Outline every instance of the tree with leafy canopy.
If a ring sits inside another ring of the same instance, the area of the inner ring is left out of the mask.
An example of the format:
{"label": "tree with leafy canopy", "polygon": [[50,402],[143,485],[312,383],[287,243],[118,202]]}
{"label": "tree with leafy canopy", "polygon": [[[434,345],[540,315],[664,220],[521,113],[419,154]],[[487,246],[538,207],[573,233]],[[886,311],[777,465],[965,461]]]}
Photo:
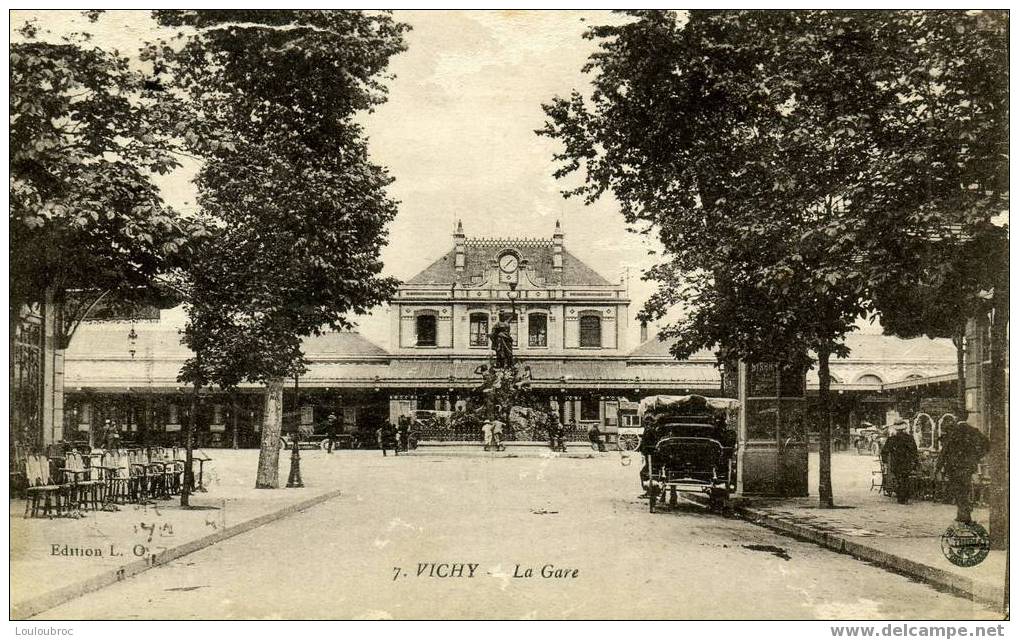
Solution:
{"label": "tree with leafy canopy", "polygon": [[114,292],[113,299],[126,300],[152,296],[161,275],[186,265],[194,239],[206,236],[208,230],[201,220],[166,207],[152,177],[178,168],[176,140],[161,125],[161,97],[146,88],[144,74],[132,68],[127,57],[91,44],[89,34],[81,33],[54,40],[29,21],[20,30],[10,52],[10,249],[9,300],[12,332],[23,307],[43,302],[49,294],[59,305],[71,291]]}
{"label": "tree with leafy canopy", "polygon": [[[898,334],[956,335],[966,319],[991,314],[992,363],[987,378],[991,485],[989,530],[992,548],[1004,548],[1008,538],[1008,488],[1006,382],[1008,299],[1008,227],[1003,221],[1009,205],[1009,164],[1008,143],[1009,101],[1008,14],[1003,11],[912,11],[894,13],[895,20],[885,27],[898,44],[894,52],[896,64],[881,76],[880,88],[896,98],[883,113],[872,178],[856,188],[854,215],[865,218],[868,233],[859,236],[860,248],[878,268],[876,272],[875,303],[883,324]],[[961,411],[966,408],[960,391]]]}
{"label": "tree with leafy canopy", "polygon": [[[829,28],[837,13],[813,18],[790,12],[691,12],[685,20],[673,12],[635,12],[624,25],[593,27],[586,36],[599,40],[600,48],[584,69],[595,74],[590,101],[577,93],[544,106],[550,121],[541,133],[564,141],[558,178],[583,168],[585,183],[569,193],[593,200],[611,190],[628,223],[657,231],[669,259],[644,275],[662,285],[643,310],[644,319],[659,318],[678,304],[688,310],[685,318],[664,328],[662,336],[678,338],[672,353],[685,357],[698,348],[721,347],[729,357],[750,360],[797,360],[813,349],[819,359],[822,457],[820,501],[831,507],[829,357],[846,354],[842,341],[867,306],[852,244],[827,228],[842,210],[840,195],[867,162],[865,132],[852,124],[858,116],[847,106],[866,89],[859,73],[864,45]],[[816,67],[818,48],[834,48],[837,41],[848,53],[821,70]]]}
{"label": "tree with leafy canopy", "polygon": [[[29,21],[17,30],[10,48],[9,333],[11,352],[25,311],[51,301],[58,312],[53,334],[57,348],[67,348],[75,327],[99,299],[114,307],[130,307],[142,302],[171,307],[173,297],[160,283],[167,274],[184,268],[197,246],[209,235],[203,219],[177,212],[165,204],[152,178],[176,169],[179,150],[171,133],[161,127],[163,101],[146,84],[144,76],[116,51],[93,45],[87,32],[56,38]],[[98,12],[84,12],[94,22]],[[28,438],[24,431],[15,438]]]}
{"label": "tree with leafy canopy", "polygon": [[874,303],[880,313],[881,325],[885,333],[905,338],[923,337],[952,339],[957,355],[957,380],[956,415],[963,421],[967,416],[965,393],[965,339],[967,320],[990,310],[991,304],[982,293],[993,290],[993,280],[1000,256],[994,256],[1001,249],[987,243],[955,239],[947,239],[940,243],[922,243],[912,253],[903,257],[894,271],[896,278],[884,278],[874,290]]}
{"label": "tree with leafy canopy", "polygon": [[[962,13],[806,11],[798,12],[692,11],[685,17],[669,12],[632,12],[626,24],[594,27],[585,35],[601,45],[584,70],[595,73],[590,99],[577,93],[544,106],[550,119],[542,133],[564,143],[558,178],[583,169],[585,182],[567,194],[584,195],[589,202],[611,190],[628,222],[657,230],[670,259],[647,274],[663,284],[643,313],[650,318],[677,304],[686,305],[689,316],[664,332],[681,337],[674,353],[684,356],[697,347],[720,346],[735,358],[809,348],[818,355],[822,415],[820,505],[831,506],[828,357],[847,353],[842,340],[858,316],[876,312],[874,290],[894,274],[912,245],[927,241],[931,224],[943,222],[945,207],[911,171],[923,161],[944,160],[935,144],[911,151],[921,132],[946,127],[956,135],[996,131],[995,126],[972,127],[957,111],[946,110],[934,125],[916,114],[915,96],[930,76],[947,75],[938,65],[977,66],[996,41],[958,49],[975,57],[960,65],[951,56],[931,57],[930,49],[950,50],[958,41],[940,42],[954,21],[971,19]],[[970,145],[969,153],[986,161],[995,145]],[[952,98],[973,114],[960,87]],[[984,68],[975,82],[992,82]]]}
{"label": "tree with leafy canopy", "polygon": [[277,488],[283,380],[302,370],[301,338],[332,328],[350,328],[349,313],[360,314],[392,297],[397,282],[381,276],[380,252],[397,205],[384,191],[393,179],[369,160],[366,137],[356,118],[385,100],[388,59],[405,49],[403,34],[409,28],[383,12],[295,10],[251,11],[155,11],[154,13],[159,24],[176,29],[184,42],[162,41],[149,46],[146,56],[166,72],[159,80],[170,94],[178,96],[181,132],[190,153],[204,160],[196,180],[201,208],[223,223],[215,244],[197,260],[190,280],[189,317],[183,340],[195,352],[180,378],[197,386],[212,383],[228,386],[242,380],[266,383],[266,404],[256,488]]}

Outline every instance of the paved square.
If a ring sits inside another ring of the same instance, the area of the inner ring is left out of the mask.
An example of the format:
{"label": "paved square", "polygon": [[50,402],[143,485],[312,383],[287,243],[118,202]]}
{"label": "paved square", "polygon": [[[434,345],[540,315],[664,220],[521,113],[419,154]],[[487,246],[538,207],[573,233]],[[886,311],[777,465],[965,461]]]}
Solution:
{"label": "paved square", "polygon": [[[807,543],[797,542],[744,522],[713,515],[690,504],[670,513],[650,514],[638,496],[637,466],[622,466],[616,457],[589,459],[408,456],[383,458],[378,452],[341,452],[326,459],[323,452],[307,452],[314,473],[330,473],[347,491],[337,498],[44,613],[44,618],[300,618],[734,618],[994,618],[990,609]],[[257,451],[237,453],[249,457],[253,469]]]}

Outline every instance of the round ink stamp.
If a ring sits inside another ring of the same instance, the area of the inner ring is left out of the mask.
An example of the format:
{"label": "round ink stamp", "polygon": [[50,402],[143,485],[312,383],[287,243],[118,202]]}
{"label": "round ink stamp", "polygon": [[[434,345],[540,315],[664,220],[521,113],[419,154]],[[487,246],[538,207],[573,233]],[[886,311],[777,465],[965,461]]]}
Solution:
{"label": "round ink stamp", "polygon": [[990,547],[988,535],[984,527],[977,523],[966,523],[954,522],[941,537],[941,548],[946,558],[956,566],[965,567],[976,566],[985,560],[989,553]]}

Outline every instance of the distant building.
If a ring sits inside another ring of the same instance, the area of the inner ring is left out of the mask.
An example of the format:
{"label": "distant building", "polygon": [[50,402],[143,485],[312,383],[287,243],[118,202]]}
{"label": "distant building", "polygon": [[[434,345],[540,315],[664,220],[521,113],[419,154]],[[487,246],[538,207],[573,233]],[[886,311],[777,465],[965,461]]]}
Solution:
{"label": "distant building", "polygon": [[[720,395],[721,380],[714,356],[706,351],[680,362],[670,356],[667,344],[651,337],[632,349],[627,343],[630,309],[625,284],[605,279],[568,250],[558,222],[550,239],[468,238],[458,224],[450,249],[427,268],[403,284],[390,304],[391,348],[387,351],[355,333],[330,333],[304,341],[310,371],[285,389],[285,423],[291,427],[321,425],[331,412],[339,416],[345,432],[356,432],[422,409],[447,411],[469,396],[481,381],[476,367],[490,361],[489,331],[501,317],[509,322],[520,367],[530,367],[533,391],[539,400],[557,406],[564,424],[576,423],[578,431],[594,424],[612,440],[620,423],[620,405],[650,394],[685,394]],[[66,429],[84,439],[110,420],[139,441],[175,440],[188,418],[187,390],[175,381],[180,367],[189,354],[179,341],[179,324],[165,319],[158,321],[84,323],[66,355]],[[894,399],[885,392],[887,384],[953,373],[955,364],[954,350],[949,342],[856,335],[850,338],[851,358],[832,363],[833,385],[848,424],[864,420],[882,422]],[[232,397],[215,390],[204,392],[196,424],[203,443],[230,445],[236,435],[239,446],[255,446],[262,418],[262,393],[258,385],[245,385]],[[816,373],[807,383],[816,390]]]}

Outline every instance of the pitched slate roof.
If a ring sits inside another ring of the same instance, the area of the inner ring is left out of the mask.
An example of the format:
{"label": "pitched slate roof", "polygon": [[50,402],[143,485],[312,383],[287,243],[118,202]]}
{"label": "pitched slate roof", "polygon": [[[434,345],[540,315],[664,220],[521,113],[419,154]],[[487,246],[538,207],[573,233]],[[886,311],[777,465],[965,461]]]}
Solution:
{"label": "pitched slate roof", "polygon": [[[652,359],[656,360],[661,359],[676,360],[668,350],[674,342],[667,340],[660,340],[658,336],[653,336],[633,349],[628,355],[629,359],[637,360]],[[700,350],[692,355],[688,360],[695,361],[709,361],[713,363],[717,360],[712,350]]]}
{"label": "pitched slate roof", "polygon": [[553,270],[553,246],[551,242],[506,239],[505,243],[473,243],[468,240],[465,246],[465,268],[462,274],[457,274],[454,269],[455,249],[449,251],[425,269],[408,280],[405,284],[451,284],[455,282],[470,282],[473,276],[481,277],[491,261],[496,259],[505,249],[514,249],[525,260],[538,278],[544,278],[547,284],[564,285],[611,285],[611,283],[567,250],[563,249],[563,268],[561,274]]}

